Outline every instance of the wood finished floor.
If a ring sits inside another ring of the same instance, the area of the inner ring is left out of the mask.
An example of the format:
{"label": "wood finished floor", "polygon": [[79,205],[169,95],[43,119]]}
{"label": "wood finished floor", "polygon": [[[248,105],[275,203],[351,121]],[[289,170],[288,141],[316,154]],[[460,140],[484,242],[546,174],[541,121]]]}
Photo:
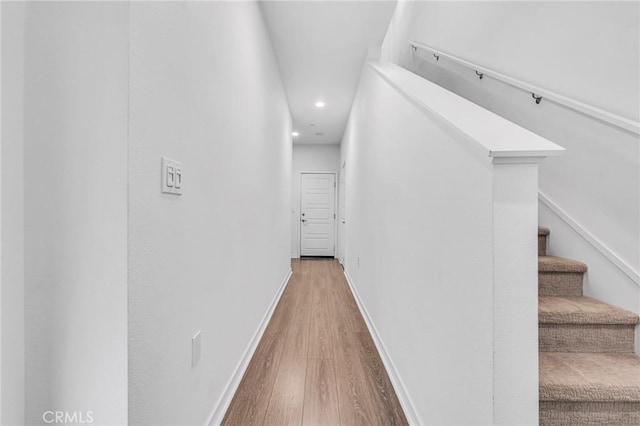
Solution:
{"label": "wood finished floor", "polygon": [[404,425],[408,424],[378,353],[344,277],[341,266],[333,259],[292,260],[293,274],[259,344],[222,423],[224,425],[317,425],[322,426],[345,425]]}

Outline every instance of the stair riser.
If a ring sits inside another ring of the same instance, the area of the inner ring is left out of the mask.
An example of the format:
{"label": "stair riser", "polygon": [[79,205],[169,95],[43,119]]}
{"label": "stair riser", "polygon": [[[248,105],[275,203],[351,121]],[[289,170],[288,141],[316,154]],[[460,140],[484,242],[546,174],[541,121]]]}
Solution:
{"label": "stair riser", "polygon": [[538,276],[539,296],[583,296],[583,289],[582,287],[584,274],[575,272],[570,273],[552,272],[539,272]]}
{"label": "stair riser", "polygon": [[636,426],[640,424],[640,402],[556,402],[540,401],[539,408],[540,417],[539,418],[539,426],[565,426],[569,425],[592,426],[612,425],[623,426]]}
{"label": "stair riser", "polygon": [[546,256],[546,242],[547,236],[543,235],[538,235],[538,255],[541,256]]}
{"label": "stair riser", "polygon": [[620,353],[634,353],[634,325],[582,324],[539,324],[539,351],[544,352],[557,352]]}

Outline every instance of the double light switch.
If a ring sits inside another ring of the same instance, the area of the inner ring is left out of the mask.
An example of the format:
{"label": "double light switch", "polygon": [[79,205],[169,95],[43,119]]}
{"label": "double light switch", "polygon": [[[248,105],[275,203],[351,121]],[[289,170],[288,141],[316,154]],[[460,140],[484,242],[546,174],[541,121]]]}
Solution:
{"label": "double light switch", "polygon": [[181,163],[162,157],[161,165],[162,169],[161,177],[162,181],[161,188],[163,193],[175,194],[178,195],[182,194],[183,174],[183,167]]}

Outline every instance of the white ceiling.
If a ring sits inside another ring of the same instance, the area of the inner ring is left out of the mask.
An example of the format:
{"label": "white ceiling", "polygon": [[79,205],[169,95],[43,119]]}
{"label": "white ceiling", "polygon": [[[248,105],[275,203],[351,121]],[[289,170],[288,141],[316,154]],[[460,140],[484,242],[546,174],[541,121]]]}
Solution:
{"label": "white ceiling", "polygon": [[[293,138],[295,143],[308,144],[339,144],[346,125],[364,61],[370,47],[380,48],[396,4],[395,1],[262,1],[261,5],[279,65],[293,120],[293,130],[299,132],[299,136]],[[319,99],[326,103],[323,109],[316,108],[315,104]]]}

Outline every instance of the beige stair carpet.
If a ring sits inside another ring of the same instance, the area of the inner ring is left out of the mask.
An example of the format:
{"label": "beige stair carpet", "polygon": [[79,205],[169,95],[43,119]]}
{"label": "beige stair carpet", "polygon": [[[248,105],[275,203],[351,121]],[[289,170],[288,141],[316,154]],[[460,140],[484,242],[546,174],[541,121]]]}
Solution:
{"label": "beige stair carpet", "polygon": [[582,296],[583,292],[582,286],[584,273],[587,271],[587,265],[581,262],[556,256],[538,256],[539,280],[539,296]]}
{"label": "beige stair carpet", "polygon": [[539,296],[539,372],[540,426],[587,426],[614,425],[625,426],[640,425],[640,359],[635,353],[635,328],[640,321],[638,314],[587,296],[583,296],[583,279],[588,265],[575,260],[547,255],[546,242],[551,232],[546,228],[540,228],[538,234]]}
{"label": "beige stair carpet", "polygon": [[548,296],[539,298],[539,340],[541,352],[593,352],[616,353],[634,353],[634,344],[635,326],[639,321],[638,315],[634,313],[589,297],[556,297]]}
{"label": "beige stair carpet", "polygon": [[540,353],[539,363],[540,373],[540,401],[577,401],[622,402],[640,402],[640,359],[635,354],[573,353]]}

